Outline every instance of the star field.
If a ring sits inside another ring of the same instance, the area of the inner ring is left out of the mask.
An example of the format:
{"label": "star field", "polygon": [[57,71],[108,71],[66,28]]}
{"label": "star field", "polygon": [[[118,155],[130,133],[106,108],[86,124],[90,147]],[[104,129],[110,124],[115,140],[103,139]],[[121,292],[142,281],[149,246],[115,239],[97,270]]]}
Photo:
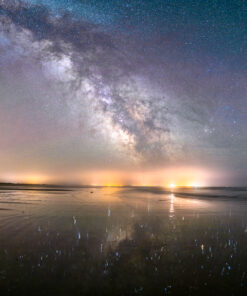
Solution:
{"label": "star field", "polygon": [[0,157],[1,164],[0,177],[5,180],[9,175],[35,173],[53,176],[64,170],[83,172],[90,170],[116,170],[124,172],[131,170],[161,170],[171,168],[199,168],[213,174],[205,184],[244,185],[247,179],[247,132],[247,89],[246,85],[247,67],[247,5],[246,1],[93,1],[70,0],[66,1],[2,1],[0,5]]}

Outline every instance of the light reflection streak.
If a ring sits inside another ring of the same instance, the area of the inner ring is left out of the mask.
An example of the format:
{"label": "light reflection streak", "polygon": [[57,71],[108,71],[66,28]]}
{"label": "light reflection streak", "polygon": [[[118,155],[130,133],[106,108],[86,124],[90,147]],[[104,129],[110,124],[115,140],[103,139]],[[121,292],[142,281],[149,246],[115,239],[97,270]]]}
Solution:
{"label": "light reflection streak", "polygon": [[170,197],[170,204],[169,213],[170,213],[169,217],[172,218],[175,216],[174,203],[174,194],[171,194]]}

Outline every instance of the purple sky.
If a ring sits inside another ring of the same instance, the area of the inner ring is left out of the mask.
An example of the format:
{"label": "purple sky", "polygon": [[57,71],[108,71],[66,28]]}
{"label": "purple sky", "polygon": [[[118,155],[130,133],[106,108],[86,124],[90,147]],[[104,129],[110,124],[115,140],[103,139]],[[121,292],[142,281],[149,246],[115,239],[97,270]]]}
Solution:
{"label": "purple sky", "polygon": [[197,182],[207,185],[247,185],[247,93],[246,78],[247,68],[246,51],[247,47],[246,2],[204,1],[125,1],[46,1],[0,1],[0,180],[5,181],[27,181],[33,179],[42,182],[71,177],[83,183],[119,182],[125,184],[142,184],[160,185],[172,182]]}

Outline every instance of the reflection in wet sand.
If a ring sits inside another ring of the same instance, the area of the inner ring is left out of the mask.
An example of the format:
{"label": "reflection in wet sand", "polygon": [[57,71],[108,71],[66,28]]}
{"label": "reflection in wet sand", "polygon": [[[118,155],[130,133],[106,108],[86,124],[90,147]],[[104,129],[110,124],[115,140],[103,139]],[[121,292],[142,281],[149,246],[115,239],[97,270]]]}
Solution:
{"label": "reflection in wet sand", "polygon": [[[244,295],[247,291],[247,218],[246,214],[247,206],[246,199],[243,192],[232,191],[194,190],[190,196],[187,191],[185,196],[179,192],[164,192],[160,189],[130,188],[79,188],[68,191],[8,190],[0,192],[0,239],[0,285],[3,295],[207,295]],[[222,193],[223,199],[218,195]]]}

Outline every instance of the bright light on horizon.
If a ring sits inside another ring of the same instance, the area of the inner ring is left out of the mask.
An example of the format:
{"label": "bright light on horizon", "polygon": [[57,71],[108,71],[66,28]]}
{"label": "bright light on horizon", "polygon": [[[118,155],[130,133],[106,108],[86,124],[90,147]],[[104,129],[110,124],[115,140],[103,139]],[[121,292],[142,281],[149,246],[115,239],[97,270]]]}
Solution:
{"label": "bright light on horizon", "polygon": [[55,171],[50,172],[21,172],[13,174],[6,174],[5,178],[1,178],[2,182],[24,183],[35,184],[76,184],[81,185],[104,186],[140,186],[151,187],[159,186],[171,189],[186,187],[187,188],[198,188],[202,186],[215,186],[208,181],[209,176],[214,176],[213,174],[196,168],[192,169],[181,167],[182,168],[158,170],[148,170],[144,171],[132,170],[94,170],[67,172],[59,173]]}

